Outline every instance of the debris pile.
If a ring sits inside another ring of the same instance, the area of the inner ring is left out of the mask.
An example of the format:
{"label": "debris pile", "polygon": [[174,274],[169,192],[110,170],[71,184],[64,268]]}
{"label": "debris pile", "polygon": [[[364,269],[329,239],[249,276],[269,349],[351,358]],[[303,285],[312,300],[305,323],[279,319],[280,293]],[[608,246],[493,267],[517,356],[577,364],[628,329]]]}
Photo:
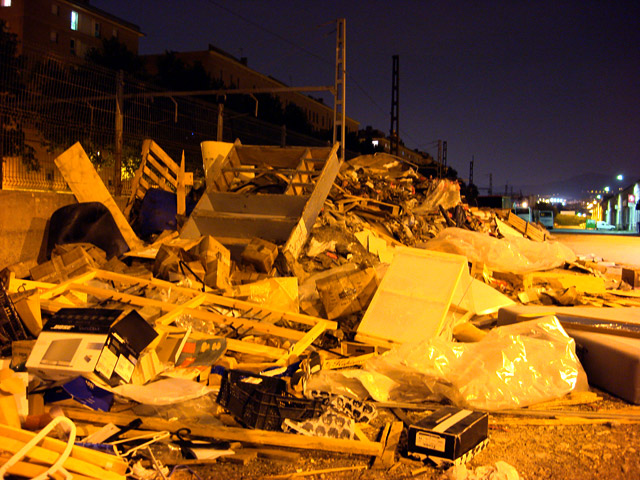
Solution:
{"label": "debris pile", "polygon": [[[1,473],[22,477],[73,475],[78,478],[169,478],[178,469],[229,461],[245,464],[258,456],[296,460],[296,450],[313,450],[375,457],[372,468],[396,469],[400,457],[458,473],[473,455],[487,446],[489,416],[587,391],[589,381],[633,403],[640,403],[639,390],[605,372],[611,358],[628,370],[629,358],[637,359],[637,271],[609,268],[577,258],[539,225],[527,223],[510,212],[469,208],[455,180],[425,178],[397,158],[383,154],[360,157],[340,165],[337,146],[323,148],[246,146],[239,143],[202,142],[205,183],[196,189],[194,178],[151,140],[145,140],[132,194],[122,212],[99,178],[79,142],[55,160],[79,202],[52,215],[45,262],[27,271],[23,265],[8,265],[2,272],[0,334],[3,362],[0,378],[3,449]],[[495,467],[517,478],[514,468],[506,464]],[[586,354],[575,346],[589,345]]]}

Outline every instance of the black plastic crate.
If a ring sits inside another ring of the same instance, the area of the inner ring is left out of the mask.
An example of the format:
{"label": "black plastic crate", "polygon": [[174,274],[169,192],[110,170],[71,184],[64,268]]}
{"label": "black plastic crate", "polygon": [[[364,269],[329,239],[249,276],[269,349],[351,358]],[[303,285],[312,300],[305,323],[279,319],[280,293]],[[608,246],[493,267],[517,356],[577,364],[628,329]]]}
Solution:
{"label": "black plastic crate", "polygon": [[283,379],[263,376],[249,372],[230,370],[223,376],[217,400],[218,403],[232,413],[237,420],[247,427],[268,430],[281,430],[282,421],[286,418],[296,421],[300,421],[321,415],[324,410],[324,402],[320,400],[301,399],[288,394],[286,390],[286,383]]}

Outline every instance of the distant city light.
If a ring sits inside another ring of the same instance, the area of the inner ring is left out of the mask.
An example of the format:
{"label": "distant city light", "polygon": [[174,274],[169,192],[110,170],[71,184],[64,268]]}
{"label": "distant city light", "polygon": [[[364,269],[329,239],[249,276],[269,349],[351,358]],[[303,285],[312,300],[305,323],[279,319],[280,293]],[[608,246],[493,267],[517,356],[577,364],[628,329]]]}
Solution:
{"label": "distant city light", "polygon": [[610,187],[609,186],[605,186],[604,189],[604,191],[608,193],[610,191]]}
{"label": "distant city light", "polygon": [[603,197],[599,194],[595,196],[597,197],[596,198],[599,200]]}
{"label": "distant city light", "polygon": [[528,207],[528,203],[526,201],[524,202],[523,202],[521,206],[524,208],[527,208]]}
{"label": "distant city light", "polygon": [[624,178],[625,177],[621,174],[618,174],[620,175],[616,175],[618,176],[616,177],[618,181],[622,181]]}

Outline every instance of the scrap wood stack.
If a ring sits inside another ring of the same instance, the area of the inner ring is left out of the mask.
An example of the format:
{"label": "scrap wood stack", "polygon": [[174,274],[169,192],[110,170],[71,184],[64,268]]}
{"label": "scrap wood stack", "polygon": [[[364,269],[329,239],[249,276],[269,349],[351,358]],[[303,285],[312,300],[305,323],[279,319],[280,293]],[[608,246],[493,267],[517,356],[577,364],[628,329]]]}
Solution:
{"label": "scrap wood stack", "polygon": [[[19,265],[5,268],[0,329],[5,360],[1,386],[3,421],[19,439],[30,439],[54,404],[76,422],[77,436],[91,448],[107,449],[98,465],[81,464],[84,447],[75,447],[63,465],[81,478],[119,478],[135,469],[163,471],[163,466],[221,458],[251,459],[259,455],[241,445],[317,450],[377,457],[376,465],[392,466],[403,427],[412,437],[401,453],[440,463],[461,461],[487,445],[486,416],[464,409],[499,410],[515,398],[519,407],[564,395],[581,385],[561,383],[566,378],[585,378],[575,356],[561,359],[571,372],[548,369],[543,377],[562,380],[538,386],[542,396],[522,397],[526,392],[511,392],[511,399],[481,398],[473,405],[461,392],[470,390],[492,372],[476,371],[468,384],[451,385],[450,376],[458,377],[453,355],[438,377],[422,359],[423,348],[442,348],[444,358],[453,350],[472,349],[476,342],[485,342],[488,357],[510,349],[490,328],[499,323],[506,333],[528,319],[525,333],[546,337],[550,346],[566,341],[557,329],[596,330],[594,343],[605,329],[603,317],[572,309],[575,305],[638,306],[637,296],[614,273],[577,260],[536,225],[523,225],[506,212],[480,211],[463,204],[457,181],[428,179],[389,156],[366,156],[339,166],[335,149],[255,147],[204,141],[203,154],[207,183],[203,194],[190,210],[184,197],[191,178],[154,143],[147,140],[143,152],[145,172],[127,210],[147,217],[126,220],[101,184],[79,143],[56,159],[80,204],[98,202],[113,214],[113,228],[96,239],[68,238],[51,250],[51,259],[27,271]],[[18,441],[0,457],[11,473],[28,477],[53,465],[64,444],[49,442],[26,454],[33,466],[10,456],[22,448]],[[176,202],[170,213],[191,215],[179,221],[145,208],[143,200],[154,184]],[[445,452],[426,448],[420,438],[438,432],[465,441],[465,449]],[[391,421],[383,406],[409,406],[425,410],[420,421]],[[413,366],[415,379],[430,371],[429,382],[403,390],[404,377],[396,374],[405,361]],[[453,403],[454,421],[438,428],[438,402]],[[156,457],[151,445],[176,445],[183,453]],[[635,336],[634,322],[625,318],[613,331]],[[127,253],[107,253],[96,245],[128,245]],[[619,388],[596,375],[601,362],[591,358],[589,368],[608,389]],[[529,314],[519,304],[554,306]],[[71,443],[69,432],[58,428],[53,434]],[[160,160],[176,168],[148,169]],[[538,360],[549,366],[547,355]]]}

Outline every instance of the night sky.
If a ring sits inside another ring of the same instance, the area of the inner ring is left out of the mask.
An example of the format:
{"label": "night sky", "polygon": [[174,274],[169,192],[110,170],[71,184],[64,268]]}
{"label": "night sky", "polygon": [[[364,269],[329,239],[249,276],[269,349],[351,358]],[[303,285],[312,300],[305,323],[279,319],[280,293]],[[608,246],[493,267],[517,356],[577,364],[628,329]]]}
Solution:
{"label": "night sky", "polygon": [[492,173],[494,190],[502,191],[505,185],[540,184],[585,173],[625,174],[630,183],[640,177],[640,1],[543,0],[533,1],[303,0],[91,0],[91,4],[138,25],[146,36],[140,40],[140,54],[180,51],[207,50],[209,42],[237,57],[248,57],[248,66],[292,86],[333,85],[335,70],[335,19],[346,18],[347,115],[365,126],[370,125],[388,134],[390,127],[392,71],[392,55],[399,55],[399,131],[405,145],[435,154],[434,140],[448,141],[448,163],[464,178],[468,178],[470,159],[475,156],[474,183],[487,188]]}

